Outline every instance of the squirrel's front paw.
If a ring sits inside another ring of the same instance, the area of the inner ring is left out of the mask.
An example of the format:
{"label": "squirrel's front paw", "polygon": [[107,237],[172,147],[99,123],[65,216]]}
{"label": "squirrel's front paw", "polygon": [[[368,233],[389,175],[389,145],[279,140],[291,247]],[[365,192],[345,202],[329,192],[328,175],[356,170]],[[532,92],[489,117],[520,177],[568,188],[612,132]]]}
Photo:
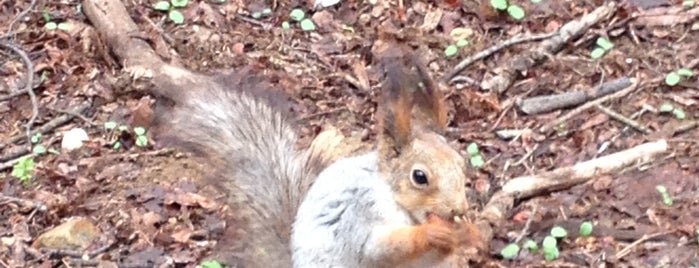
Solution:
{"label": "squirrel's front paw", "polygon": [[432,215],[428,218],[428,222],[424,224],[425,232],[427,237],[427,241],[430,246],[440,249],[444,253],[448,253],[452,251],[458,244],[457,235],[455,229],[447,222],[443,220],[438,217]]}

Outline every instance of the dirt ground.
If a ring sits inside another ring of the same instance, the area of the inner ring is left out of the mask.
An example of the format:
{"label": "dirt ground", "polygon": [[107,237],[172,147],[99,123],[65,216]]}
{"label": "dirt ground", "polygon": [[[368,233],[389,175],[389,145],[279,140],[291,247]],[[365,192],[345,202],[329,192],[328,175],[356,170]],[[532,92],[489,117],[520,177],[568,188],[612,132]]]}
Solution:
{"label": "dirt ground", "polygon": [[[670,149],[658,157],[556,192],[518,200],[490,243],[490,249],[471,263],[475,267],[699,267],[699,131],[697,127],[699,92],[699,2],[684,8],[685,1],[635,0],[620,2],[612,14],[529,67],[517,58],[541,47],[545,40],[535,40],[502,47],[467,66],[453,81],[443,83],[450,109],[449,137],[467,155],[467,145],[477,143],[485,162],[481,168],[472,168],[473,199],[481,206],[509,179],[571,165],[664,138]],[[207,175],[206,161],[160,145],[150,130],[155,98],[129,82],[121,64],[83,13],[80,1],[0,1],[0,141],[0,267],[194,267],[200,264],[224,233],[220,193],[200,182]],[[313,10],[314,1],[191,0],[180,10],[185,23],[175,24],[165,12],[152,9],[156,1],[122,1],[141,31],[132,36],[146,40],[165,61],[204,73],[253,65],[284,79],[277,86],[290,93],[299,105],[300,145],[306,145],[325,126],[334,126],[370,147],[373,142],[377,91],[380,87],[370,49],[383,32],[390,32],[418,51],[434,77],[440,78],[452,72],[461,61],[512,38],[552,32],[606,4],[602,1],[513,1],[527,12],[521,21],[496,11],[489,1],[345,0],[327,8]],[[577,91],[591,92],[596,86],[622,77],[635,78],[639,86],[623,95],[579,111],[561,122],[555,121],[584,104],[580,103],[533,115],[521,111],[518,99]],[[502,258],[501,251],[507,244],[532,239],[540,244],[554,226],[565,227],[569,236],[559,241],[560,256],[552,261],[524,249],[514,260]],[[44,146],[50,152],[33,156],[34,167],[23,182],[14,175],[19,157],[29,154],[30,143]],[[67,130],[84,128],[89,138],[80,149],[68,152],[60,147]],[[511,69],[516,80],[502,93],[482,89],[503,68]],[[315,24],[315,31],[305,32],[289,17],[293,8],[302,8]],[[138,146],[138,135],[106,129],[106,123],[147,129],[148,145]],[[67,233],[45,238],[39,236],[74,217],[83,217],[91,221],[79,221]],[[590,58],[601,36],[615,44],[599,59]],[[666,76],[682,67],[694,73],[669,86]],[[589,238],[577,235],[583,221],[593,222],[594,230]],[[444,54],[447,47],[464,38],[468,43],[451,56]],[[665,205],[657,186],[665,186],[674,204]],[[31,142],[25,131],[28,123],[42,138]],[[507,137],[502,130],[514,130],[517,135]],[[289,30],[282,29],[283,21],[291,21]],[[33,82],[27,84],[27,73],[33,74]],[[25,93],[29,84],[35,96]],[[549,131],[537,131],[549,123]]]}

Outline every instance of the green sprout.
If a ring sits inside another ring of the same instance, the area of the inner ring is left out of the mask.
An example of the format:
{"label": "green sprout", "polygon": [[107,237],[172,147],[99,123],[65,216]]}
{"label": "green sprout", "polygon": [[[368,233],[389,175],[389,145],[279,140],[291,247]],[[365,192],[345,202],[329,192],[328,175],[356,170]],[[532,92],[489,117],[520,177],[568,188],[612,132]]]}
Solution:
{"label": "green sprout", "polygon": [[476,168],[480,168],[484,166],[485,162],[483,157],[479,151],[478,145],[476,143],[472,143],[468,145],[467,150],[468,153],[470,157],[470,162],[472,166]]}
{"label": "green sprout", "polygon": [[168,18],[172,21],[177,24],[183,24],[185,19],[183,14],[178,10],[187,6],[189,0],[171,0],[169,1],[159,1],[152,7],[156,10],[163,11],[168,13]]}

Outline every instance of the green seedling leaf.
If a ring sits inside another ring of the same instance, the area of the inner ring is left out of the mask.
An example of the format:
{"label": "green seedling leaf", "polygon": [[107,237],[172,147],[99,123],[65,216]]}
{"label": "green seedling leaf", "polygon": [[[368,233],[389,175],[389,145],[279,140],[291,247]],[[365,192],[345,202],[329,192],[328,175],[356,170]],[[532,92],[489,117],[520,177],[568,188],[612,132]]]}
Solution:
{"label": "green seedling leaf", "polygon": [[590,236],[592,232],[593,228],[593,226],[591,222],[585,221],[587,222],[583,222],[580,226],[580,231],[579,229],[580,236],[585,237]]}
{"label": "green seedling leaf", "polygon": [[19,179],[22,183],[26,185],[30,182],[35,165],[33,158],[30,156],[25,156],[18,161],[13,167],[11,175]]}
{"label": "green seedling leaf", "polygon": [[304,19],[305,17],[305,13],[302,9],[298,8],[291,10],[290,17],[291,19],[298,22]]}
{"label": "green seedling leaf", "polygon": [[661,112],[670,112],[674,110],[674,106],[668,103],[666,103],[662,105],[659,110]]}
{"label": "green seedling leaf", "polygon": [[182,7],[186,7],[188,3],[188,0],[171,0],[172,6],[181,8]]}
{"label": "green seedling leaf", "polygon": [[122,143],[118,141],[114,143],[113,148],[115,150],[117,150],[121,148],[122,147]]}
{"label": "green seedling leaf", "polygon": [[471,165],[475,168],[479,168],[483,167],[485,163],[483,158],[482,155],[478,154],[479,155],[475,155],[471,156],[470,161]]}
{"label": "green seedling leaf", "polygon": [[613,48],[614,46],[615,45],[608,40],[608,39],[601,37],[600,36],[597,40],[596,44],[600,47],[606,51],[607,51]]}
{"label": "green seedling leaf", "polygon": [[169,18],[175,23],[178,24],[183,24],[184,22],[184,17],[182,13],[180,11],[176,10],[171,10],[168,14]]}
{"label": "green seedling leaf", "polygon": [[679,68],[681,69],[677,70],[677,74],[681,76],[688,77],[692,77],[693,75],[693,74],[692,70],[685,68]]}
{"label": "green seedling leaf", "polygon": [[202,263],[201,267],[204,268],[223,268],[223,267],[219,262],[214,260],[209,260],[211,261],[206,261]]}
{"label": "green seedling leaf", "polygon": [[290,23],[287,21],[283,21],[281,25],[282,29],[285,30],[289,30],[290,28]]}
{"label": "green seedling leaf", "polygon": [[262,17],[262,13],[260,12],[254,12],[251,14],[252,18],[256,19],[260,19]]}
{"label": "green seedling leaf", "polygon": [[690,8],[694,7],[696,3],[695,4],[695,0],[684,0],[683,2],[683,6],[686,8]]}
{"label": "green seedling leaf", "polygon": [[507,0],[491,0],[491,5],[497,9],[499,10],[503,10],[507,9],[508,5],[508,4]]}
{"label": "green seedling leaf", "polygon": [[166,11],[170,9],[170,3],[166,1],[161,1],[159,2],[155,3],[153,7],[155,10]]}
{"label": "green seedling leaf", "polygon": [[667,191],[666,187],[662,185],[658,185],[657,187],[656,185],[656,190],[660,193],[663,200],[663,203],[667,206],[672,206],[673,204],[673,200],[669,193]]}
{"label": "green seedling leaf", "polygon": [[446,57],[451,57],[457,54],[458,50],[458,47],[455,45],[450,45],[445,49],[444,53]]}
{"label": "green seedling leaf", "polygon": [[531,0],[531,2],[537,4],[541,2],[541,0]]}
{"label": "green seedling leaf", "polygon": [[66,22],[62,22],[57,25],[57,29],[61,30],[65,32],[67,32],[71,31],[73,27],[71,23]]}
{"label": "green seedling leaf", "polygon": [[311,19],[307,18],[302,20],[301,19],[300,26],[303,31],[315,31],[316,27],[314,23]]}
{"label": "green seedling leaf", "polygon": [[552,261],[558,258],[560,253],[559,252],[558,248],[552,248],[550,249],[544,249],[544,257],[546,261]]}
{"label": "green seedling leaf", "polygon": [[48,30],[52,30],[51,31],[56,29],[57,28],[57,24],[54,22],[49,22],[45,24],[45,28]]}
{"label": "green seedling leaf", "polygon": [[515,258],[518,254],[520,249],[518,245],[514,243],[511,243],[501,250],[501,255],[506,259],[511,259]]}
{"label": "green seedling leaf", "polygon": [[551,230],[550,235],[556,238],[563,238],[567,236],[567,231],[562,227],[558,226],[554,226]]}
{"label": "green seedling leaf", "polygon": [[557,239],[552,236],[546,236],[543,241],[542,244],[543,249],[545,250],[555,248],[557,248]]}
{"label": "green seedling leaf", "polygon": [[523,244],[523,248],[528,249],[531,253],[536,254],[537,254],[539,248],[536,242],[530,239]]}
{"label": "green seedling leaf", "polygon": [[602,57],[606,52],[603,48],[599,47],[598,47],[593,50],[592,51],[590,55],[592,59],[598,59]]}
{"label": "green seedling leaf", "polygon": [[42,17],[46,23],[51,22],[51,17],[50,13],[46,10],[45,9],[42,13]]}
{"label": "green seedling leaf", "polygon": [[40,133],[35,133],[31,138],[31,143],[35,144],[39,142],[41,139],[42,138],[42,134]]}
{"label": "green seedling leaf", "polygon": [[107,121],[109,122],[105,122],[104,125],[105,129],[110,130],[111,130],[117,127],[117,123],[113,121]]}
{"label": "green seedling leaf", "polygon": [[677,72],[671,72],[666,75],[665,83],[670,86],[674,86],[678,84],[679,84],[681,77]]}
{"label": "green seedling leaf", "polygon": [[519,6],[515,5],[509,5],[511,6],[507,7],[507,11],[510,16],[517,20],[522,20],[525,16],[525,12],[523,8]]}
{"label": "green seedling leaf", "polygon": [[47,150],[46,149],[43,145],[38,145],[33,148],[33,153],[39,155],[45,154]]}
{"label": "green seedling leaf", "polygon": [[460,48],[464,47],[468,45],[468,41],[465,39],[461,39],[457,41],[456,46]]}
{"label": "green seedling leaf", "polygon": [[261,13],[263,16],[267,16],[271,14],[272,14],[272,9],[270,8],[266,8],[262,10]]}
{"label": "green seedling leaf", "polygon": [[467,151],[471,156],[479,154],[479,150],[478,146],[474,141],[467,146]]}
{"label": "green seedling leaf", "polygon": [[40,77],[41,82],[44,82],[48,80],[50,72],[45,70],[44,70],[41,75],[41,79]]}
{"label": "green seedling leaf", "polygon": [[136,139],[136,145],[140,147],[144,147],[148,145],[148,141],[147,136],[143,135],[138,135]]}
{"label": "green seedling leaf", "polygon": [[686,114],[685,113],[682,109],[678,108],[675,109],[674,108],[672,112],[678,120],[684,120],[686,118]]}
{"label": "green seedling leaf", "polygon": [[124,132],[128,131],[128,127],[124,125],[122,125],[118,127],[118,129],[120,132]]}
{"label": "green seedling leaf", "polygon": [[144,135],[146,132],[145,128],[141,127],[135,127],[134,130],[134,134],[138,135],[139,136]]}

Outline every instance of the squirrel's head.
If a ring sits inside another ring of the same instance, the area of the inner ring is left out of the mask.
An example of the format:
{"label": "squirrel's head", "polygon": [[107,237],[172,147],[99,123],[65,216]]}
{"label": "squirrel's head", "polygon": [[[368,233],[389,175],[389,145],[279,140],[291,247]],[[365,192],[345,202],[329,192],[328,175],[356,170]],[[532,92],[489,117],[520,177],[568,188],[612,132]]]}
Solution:
{"label": "squirrel's head", "polygon": [[383,178],[387,180],[395,193],[396,201],[419,223],[425,222],[429,214],[434,214],[446,220],[452,220],[454,216],[463,215],[467,207],[466,196],[466,163],[464,158],[448,144],[443,134],[447,124],[447,114],[443,97],[435,82],[429,78],[425,69],[412,57],[406,61],[398,57],[394,57],[392,62],[386,64],[386,77],[378,114],[378,146],[380,158],[379,167]]}

